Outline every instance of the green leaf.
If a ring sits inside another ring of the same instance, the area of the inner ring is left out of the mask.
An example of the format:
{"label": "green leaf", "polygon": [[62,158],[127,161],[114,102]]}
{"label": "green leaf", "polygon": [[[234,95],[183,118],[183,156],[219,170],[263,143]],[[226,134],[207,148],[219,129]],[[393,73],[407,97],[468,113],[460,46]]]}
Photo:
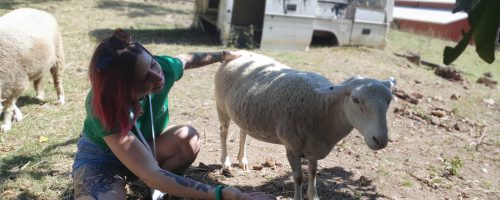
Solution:
{"label": "green leaf", "polygon": [[445,65],[449,65],[450,64],[459,57],[466,48],[467,47],[469,43],[473,33],[473,29],[471,28],[464,36],[455,47],[451,48],[453,47],[446,46],[444,50],[443,62]]}
{"label": "green leaf", "polygon": [[444,48],[443,61],[446,65],[450,64],[461,55],[469,43],[473,36],[476,46],[476,51],[481,59],[491,64],[495,59],[495,43],[496,35],[500,19],[500,12],[498,12],[498,8],[500,8],[500,0],[481,0],[475,5],[471,2],[467,2],[467,0],[457,0],[457,7],[453,10],[466,10],[471,9],[468,15],[468,21],[471,27],[471,29],[467,32],[459,43],[453,48],[448,46]]}
{"label": "green leaf", "polygon": [[[485,61],[490,64],[495,60],[495,40],[500,18],[500,12],[497,10],[500,9],[500,0],[482,0],[486,2],[492,2],[489,4],[485,4],[486,8],[479,14],[481,15],[480,19],[476,19],[472,23],[476,24],[476,31],[474,34],[474,38],[476,46],[476,51],[480,57]],[[476,14],[476,12],[480,12],[480,10],[474,10],[472,14]]]}
{"label": "green leaf", "polygon": [[480,0],[456,0],[455,7],[452,12],[455,13],[461,11],[469,12],[479,1]]}

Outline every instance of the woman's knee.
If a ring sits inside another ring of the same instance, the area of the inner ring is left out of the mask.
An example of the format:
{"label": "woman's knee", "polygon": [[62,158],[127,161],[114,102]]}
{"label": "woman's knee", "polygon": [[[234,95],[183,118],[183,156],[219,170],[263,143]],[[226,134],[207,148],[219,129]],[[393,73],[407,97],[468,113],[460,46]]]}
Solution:
{"label": "woman's knee", "polygon": [[180,138],[184,139],[188,139],[192,137],[198,137],[199,133],[198,132],[193,126],[187,125],[179,125],[171,128],[174,130],[174,134],[178,136]]}
{"label": "woman's knee", "polygon": [[179,169],[181,171],[190,166],[194,162],[201,147],[201,142],[199,138],[199,135],[197,130],[191,126],[187,125],[182,125],[169,128],[162,136],[159,140],[157,144],[158,149],[157,154],[158,158],[162,168],[171,171]]}
{"label": "woman's knee", "polygon": [[177,129],[176,129],[174,134],[177,136],[180,141],[180,148],[182,148],[182,152],[187,154],[190,155],[190,154],[195,156],[199,151],[200,150],[201,142],[200,140],[198,131],[193,127],[188,125],[184,125],[182,126],[177,126]]}

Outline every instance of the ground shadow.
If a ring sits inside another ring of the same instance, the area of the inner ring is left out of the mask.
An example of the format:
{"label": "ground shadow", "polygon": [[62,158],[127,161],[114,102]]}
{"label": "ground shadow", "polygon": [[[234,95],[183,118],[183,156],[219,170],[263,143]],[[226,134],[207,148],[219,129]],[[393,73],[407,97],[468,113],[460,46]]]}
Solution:
{"label": "ground shadow", "polygon": [[[317,190],[318,194],[321,199],[376,199],[380,197],[385,197],[385,196],[378,194],[374,185],[372,185],[372,181],[363,176],[358,179],[354,178],[352,173],[340,167],[335,167],[331,168],[326,168],[318,171],[317,184]],[[291,171],[285,175],[275,178],[256,188],[242,185],[238,187],[245,191],[262,191],[271,192],[275,195],[293,199],[294,191],[294,185],[291,173]],[[308,174],[305,174],[304,181],[302,185],[302,192],[305,198],[307,191],[307,186]],[[303,171],[307,173],[307,170]]]}
{"label": "ground shadow", "polygon": [[[318,171],[317,186],[317,190],[318,194],[321,199],[369,199],[390,198],[380,194],[376,191],[376,186],[372,185],[372,180],[370,180],[364,176],[357,179],[353,177],[353,173],[345,170],[340,167],[335,167],[331,168],[326,168]],[[262,191],[270,193],[274,195],[289,199],[293,198],[294,192],[294,185],[290,171],[286,175],[280,176],[269,180],[257,187],[248,186],[243,182],[235,186],[246,192],[257,191]],[[186,177],[209,184],[214,185],[221,184],[221,182],[215,178],[212,178],[214,173],[218,174],[223,173],[224,175],[221,165],[216,164],[207,165],[201,164],[197,167],[190,167],[186,172]],[[308,174],[305,174],[302,190],[305,199],[307,187]],[[135,200],[139,196],[148,196],[148,194],[133,195]],[[140,193],[148,190],[143,188],[138,190]],[[178,198],[169,198],[173,200]],[[166,197],[164,200],[170,199]]]}
{"label": "ground shadow", "polygon": [[[16,104],[16,105],[19,109],[20,108],[26,105],[31,105],[33,104],[42,105],[47,102],[45,102],[40,100],[34,97],[28,96],[21,96],[17,99]],[[3,110],[0,110],[0,119],[3,119],[4,115]]]}
{"label": "ground shadow", "polygon": [[41,100],[37,98],[30,96],[20,96],[16,102],[16,104],[19,108],[28,105],[34,105],[32,104],[42,105],[47,102]]}
{"label": "ground shadow", "polygon": [[[160,4],[153,5],[149,3],[145,2],[131,2],[115,0],[109,1],[99,1],[95,8],[104,9],[109,9],[120,12],[125,13],[130,17],[140,17],[152,15],[178,14],[187,15],[191,15],[192,13],[186,10],[173,9],[167,6],[163,6]],[[181,2],[181,0],[176,1],[172,0],[167,0],[164,2]]]}
{"label": "ground shadow", "polygon": [[[221,173],[222,169],[222,166],[213,164],[207,165],[202,163],[197,167],[191,166],[185,171],[184,176],[204,183],[212,185],[217,185],[222,183],[216,179],[208,177],[208,174],[213,173]],[[150,198],[149,188],[140,180],[135,180],[128,183],[128,187],[132,190],[127,192],[127,200],[149,200]],[[184,199],[178,197],[166,195],[160,200],[179,200]]]}
{"label": "ground shadow", "polygon": [[[35,194],[34,194],[28,190],[24,190],[15,198],[18,200],[33,200],[44,199],[42,198],[41,198]],[[74,200],[73,195],[73,189],[72,185],[67,185],[63,190],[63,191],[59,197],[58,199],[63,200]],[[53,187],[52,189],[54,189]]]}
{"label": "ground shadow", "polygon": [[[221,45],[220,41],[214,35],[208,34],[200,30],[187,28],[181,29],[124,29],[132,35],[133,40],[145,44],[167,44],[190,45],[195,45],[214,46]],[[97,29],[90,32],[89,35],[93,37],[98,41],[100,41],[106,38],[111,36],[114,30],[112,29]]]}

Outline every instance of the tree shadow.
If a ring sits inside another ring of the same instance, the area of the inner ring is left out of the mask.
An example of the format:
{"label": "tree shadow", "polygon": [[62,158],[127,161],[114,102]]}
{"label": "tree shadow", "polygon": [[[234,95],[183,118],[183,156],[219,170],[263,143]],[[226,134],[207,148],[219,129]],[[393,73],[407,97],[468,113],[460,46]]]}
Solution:
{"label": "tree shadow", "polygon": [[[179,10],[170,8],[166,6],[156,5],[152,5],[147,3],[141,2],[130,2],[115,0],[109,1],[100,1],[96,6],[96,8],[103,9],[111,9],[117,11],[124,12],[128,13],[126,15],[130,17],[141,17],[151,15],[179,14],[186,15],[191,15],[192,13],[185,10]],[[169,2],[182,2],[180,1],[174,1],[170,0]]]}
{"label": "tree shadow", "polygon": [[[207,34],[201,30],[186,28],[180,29],[126,29],[126,31],[130,33],[134,41],[140,42],[144,44],[167,44],[190,45],[217,46],[221,44],[217,37],[214,35]],[[97,29],[90,32],[89,35],[93,37],[98,41],[101,41],[106,38],[111,36],[114,30],[112,29]]]}
{"label": "tree shadow", "polygon": [[[318,194],[321,199],[352,199],[356,200],[363,199],[373,199],[385,198],[389,199],[390,198],[377,192],[376,186],[372,185],[372,181],[364,176],[357,179],[353,177],[353,173],[345,170],[339,167],[319,169],[317,179],[317,190]],[[293,199],[294,191],[294,182],[290,171],[286,175],[280,176],[269,180],[257,187],[247,185],[243,182],[235,186],[245,192],[260,191],[270,193],[277,197],[278,196],[289,199]],[[192,179],[208,184],[215,185],[222,183],[216,177],[223,173],[221,164],[211,164],[209,165],[201,165],[197,167],[191,167],[186,171],[185,176]],[[306,173],[304,177],[304,181],[302,185],[302,192],[305,198],[307,191],[308,174]],[[134,195],[134,197],[140,196],[147,197],[149,194],[142,194],[138,195]],[[164,200],[179,199],[183,198],[169,198],[165,197]],[[148,190],[143,188],[143,189],[138,190],[139,192]]]}
{"label": "tree shadow", "polygon": [[68,186],[67,184],[63,191],[59,196],[59,199],[64,200],[73,200],[74,198],[74,193],[73,184],[69,184]]}
{"label": "tree shadow", "polygon": [[7,9],[15,9],[17,8],[29,6],[32,7],[33,4],[44,3],[52,1],[57,2],[63,2],[68,0],[1,0],[0,3],[0,8]]}
{"label": "tree shadow", "polygon": [[[43,199],[28,190],[24,190],[19,194],[17,195],[16,199],[21,200],[34,200]],[[64,191],[60,194],[58,199],[63,200],[73,200],[73,189],[72,185],[67,185],[64,189]]]}
{"label": "tree shadow", "polygon": [[[65,178],[67,178],[71,172],[69,172],[62,170],[56,169],[49,163],[43,161],[48,157],[55,155],[62,155],[72,157],[74,153],[64,153],[56,150],[57,148],[68,145],[75,144],[78,138],[74,138],[68,140],[64,142],[58,143],[45,147],[40,153],[25,155],[18,155],[6,158],[1,160],[2,164],[0,167],[0,185],[4,185],[7,181],[16,179],[23,175],[29,175],[32,179],[36,180],[40,180],[44,177],[49,176],[62,176]],[[38,199],[27,189],[18,195],[18,199]],[[64,192],[60,195],[61,199],[68,199],[67,197],[72,195],[72,186],[68,186],[67,189],[65,186]],[[36,165],[36,169],[25,169],[25,167],[31,165]]]}

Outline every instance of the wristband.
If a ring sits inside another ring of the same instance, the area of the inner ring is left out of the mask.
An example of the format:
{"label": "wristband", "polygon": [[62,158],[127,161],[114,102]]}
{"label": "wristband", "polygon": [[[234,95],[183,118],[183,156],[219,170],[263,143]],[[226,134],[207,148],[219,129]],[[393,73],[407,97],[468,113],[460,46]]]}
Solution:
{"label": "wristband", "polygon": [[223,200],[222,194],[222,190],[227,186],[225,185],[218,185],[215,189],[215,194],[216,200]]}

